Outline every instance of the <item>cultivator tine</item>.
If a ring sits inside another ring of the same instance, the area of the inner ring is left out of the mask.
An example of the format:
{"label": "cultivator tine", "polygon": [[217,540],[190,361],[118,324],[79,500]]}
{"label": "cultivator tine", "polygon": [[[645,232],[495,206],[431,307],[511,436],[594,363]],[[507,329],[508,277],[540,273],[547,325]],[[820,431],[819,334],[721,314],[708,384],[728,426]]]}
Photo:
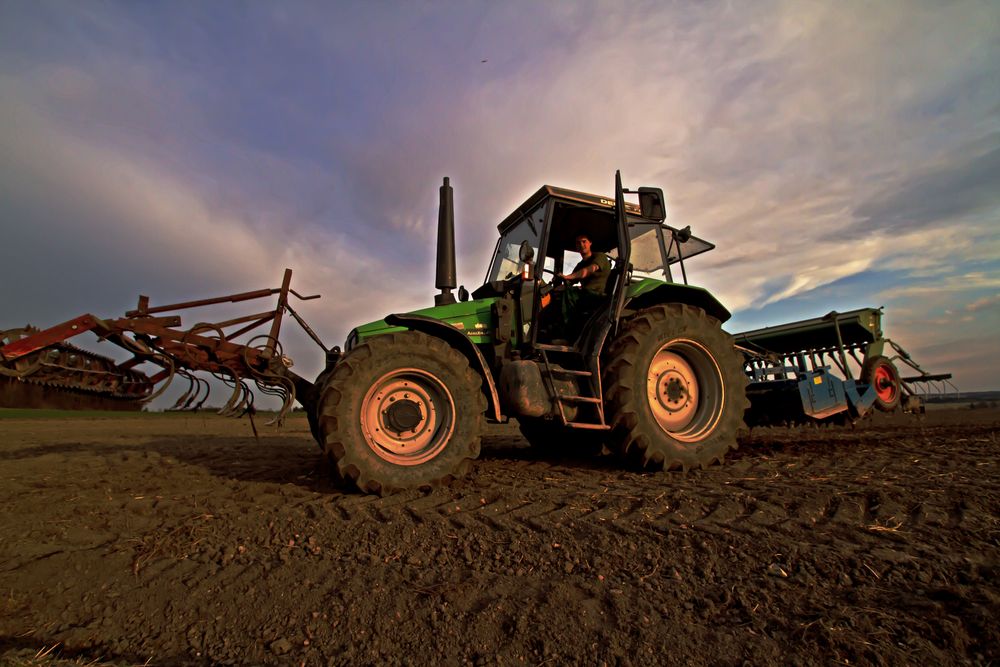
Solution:
{"label": "cultivator tine", "polygon": [[203,405],[207,400],[211,392],[211,386],[206,379],[195,377],[195,378],[199,385],[198,392],[191,400],[192,404],[201,394],[202,388],[204,391],[204,395],[195,403],[190,408],[191,411],[197,411],[201,409]]}
{"label": "cultivator tine", "polygon": [[173,359],[167,355],[157,354],[155,363],[161,366],[167,372],[167,376],[162,380],[162,384],[147,397],[142,401],[147,404],[164,393],[169,388],[176,373],[175,365]]}
{"label": "cultivator tine", "polygon": [[184,410],[189,404],[194,395],[195,386],[199,386],[194,375],[180,368],[176,373],[188,381],[188,388],[175,402],[168,410],[171,411]]}
{"label": "cultivator tine", "polygon": [[238,379],[237,384],[239,392],[239,398],[224,415],[228,417],[239,417],[244,415],[248,410],[248,406],[252,405],[253,401],[253,394],[243,379]]}
{"label": "cultivator tine", "polygon": [[255,396],[253,392],[244,384],[245,392],[245,399],[242,403],[242,408],[238,416],[251,415],[255,414],[256,410],[254,406]]}
{"label": "cultivator tine", "polygon": [[293,387],[290,391],[285,391],[284,401],[276,417],[268,422],[267,425],[282,425],[288,412],[290,411],[294,403],[295,398],[294,391]]}
{"label": "cultivator tine", "polygon": [[265,423],[268,425],[281,425],[290,409],[294,403],[295,397],[294,385],[288,380],[277,375],[273,375],[268,377],[267,381],[272,384],[266,384],[260,379],[255,379],[256,386],[263,393],[282,398],[282,405],[274,419]]}
{"label": "cultivator tine", "polygon": [[227,370],[230,374],[231,379],[225,379],[225,376],[219,376],[227,386],[231,386],[233,391],[227,403],[216,413],[223,416],[232,416],[235,407],[241,400],[246,389],[235,372],[227,368]]}

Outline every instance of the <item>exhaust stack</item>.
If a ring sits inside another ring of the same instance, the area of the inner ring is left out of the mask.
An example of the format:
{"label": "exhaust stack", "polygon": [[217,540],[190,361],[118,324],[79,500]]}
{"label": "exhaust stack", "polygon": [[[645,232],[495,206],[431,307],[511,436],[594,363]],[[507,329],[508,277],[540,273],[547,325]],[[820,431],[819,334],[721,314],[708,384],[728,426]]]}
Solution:
{"label": "exhaust stack", "polygon": [[443,184],[440,188],[436,274],[435,287],[442,292],[435,295],[435,306],[447,305],[457,303],[452,291],[457,286],[455,253],[453,191],[448,177],[444,177]]}

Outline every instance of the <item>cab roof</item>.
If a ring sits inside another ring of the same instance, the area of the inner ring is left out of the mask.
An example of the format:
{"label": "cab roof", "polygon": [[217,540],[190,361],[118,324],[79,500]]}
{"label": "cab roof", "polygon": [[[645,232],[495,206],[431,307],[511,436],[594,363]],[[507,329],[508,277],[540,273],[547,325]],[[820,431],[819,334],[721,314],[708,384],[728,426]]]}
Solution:
{"label": "cab roof", "polygon": [[[613,213],[615,205],[615,198],[581,192],[549,185],[544,185],[518,207],[498,225],[498,230],[502,234],[512,227],[547,197],[558,199],[567,202],[587,205],[607,209]],[[625,202],[626,213],[630,215],[641,216],[641,211],[637,204]]]}
{"label": "cab roof", "polygon": [[[614,197],[610,197],[581,192],[550,185],[544,185],[497,225],[501,236],[521,221],[547,198],[553,198],[559,202],[590,207],[613,214],[615,205]],[[573,228],[564,227],[551,229],[550,248],[560,248],[564,250],[574,250],[574,239],[582,229],[593,240],[595,250],[606,252],[617,244],[617,238],[611,229],[603,229],[595,218],[604,215],[602,213],[577,219]],[[714,244],[691,235],[685,242],[681,243],[683,250],[682,256],[676,245],[671,245],[666,263],[673,264],[682,258],[686,259],[715,248]],[[639,205],[625,201],[626,214],[632,219],[673,230],[672,226],[642,217]]]}

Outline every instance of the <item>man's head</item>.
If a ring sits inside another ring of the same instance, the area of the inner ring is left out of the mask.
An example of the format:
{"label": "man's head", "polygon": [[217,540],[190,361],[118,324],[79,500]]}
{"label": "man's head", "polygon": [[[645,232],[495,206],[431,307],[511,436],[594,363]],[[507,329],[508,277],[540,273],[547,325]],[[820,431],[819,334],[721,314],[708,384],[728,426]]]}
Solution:
{"label": "man's head", "polygon": [[575,248],[580,255],[585,258],[591,256],[591,241],[588,236],[584,234],[576,235],[575,242]]}

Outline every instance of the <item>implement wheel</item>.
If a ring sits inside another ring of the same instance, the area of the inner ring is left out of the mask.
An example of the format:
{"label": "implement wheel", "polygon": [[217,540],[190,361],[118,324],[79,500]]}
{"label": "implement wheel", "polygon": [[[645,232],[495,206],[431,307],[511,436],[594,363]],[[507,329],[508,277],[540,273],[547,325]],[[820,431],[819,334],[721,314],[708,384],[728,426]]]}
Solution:
{"label": "implement wheel", "polygon": [[900,405],[902,391],[900,377],[898,371],[892,362],[884,356],[874,356],[864,362],[860,377],[861,381],[875,387],[876,395],[874,406],[878,409],[885,412],[892,412]]}
{"label": "implement wheel", "polygon": [[609,350],[609,358],[603,378],[612,428],[610,442],[627,460],[642,468],[661,469],[704,467],[722,460],[729,450],[736,447],[737,432],[744,427],[743,416],[748,405],[742,356],[734,348],[732,337],[721,329],[721,323],[699,308],[682,304],[666,304],[643,310],[627,322]]}
{"label": "implement wheel", "polygon": [[363,492],[385,495],[400,490],[435,486],[464,475],[470,460],[478,457],[486,400],[481,390],[482,378],[469,367],[468,359],[441,340],[419,332],[409,331],[377,336],[351,350],[336,366],[322,390],[317,408],[320,436],[338,477],[352,481]]}

